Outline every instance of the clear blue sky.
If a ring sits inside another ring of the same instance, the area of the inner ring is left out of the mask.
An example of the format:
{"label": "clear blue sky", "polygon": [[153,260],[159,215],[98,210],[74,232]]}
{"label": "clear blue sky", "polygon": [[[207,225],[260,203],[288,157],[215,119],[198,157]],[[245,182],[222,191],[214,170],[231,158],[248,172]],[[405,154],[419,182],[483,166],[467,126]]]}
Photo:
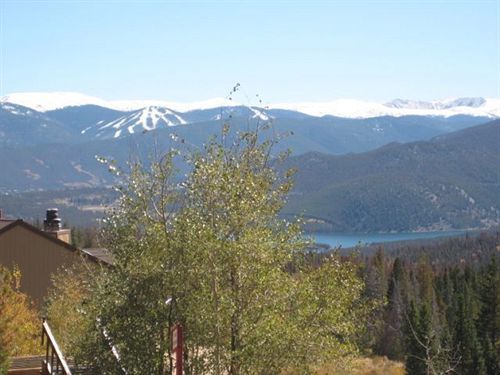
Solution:
{"label": "clear blue sky", "polygon": [[416,99],[434,99],[452,96],[477,96],[500,97],[500,0],[440,1],[270,1],[46,1],[0,0],[1,95],[22,91],[76,91],[109,99],[158,99],[189,101],[224,96],[234,83],[240,82],[248,96],[258,93],[268,102],[301,101],[324,101],[340,98],[350,98],[382,101],[398,97]]}

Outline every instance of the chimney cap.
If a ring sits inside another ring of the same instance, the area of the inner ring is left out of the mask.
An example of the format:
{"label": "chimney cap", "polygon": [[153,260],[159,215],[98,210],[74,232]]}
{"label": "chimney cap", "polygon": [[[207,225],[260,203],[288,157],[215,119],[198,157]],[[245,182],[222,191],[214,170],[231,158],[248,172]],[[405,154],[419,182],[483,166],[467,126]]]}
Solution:
{"label": "chimney cap", "polygon": [[61,220],[59,217],[58,212],[58,208],[50,208],[46,210],[46,218],[44,221],[44,230],[47,231],[57,231],[61,229]]}

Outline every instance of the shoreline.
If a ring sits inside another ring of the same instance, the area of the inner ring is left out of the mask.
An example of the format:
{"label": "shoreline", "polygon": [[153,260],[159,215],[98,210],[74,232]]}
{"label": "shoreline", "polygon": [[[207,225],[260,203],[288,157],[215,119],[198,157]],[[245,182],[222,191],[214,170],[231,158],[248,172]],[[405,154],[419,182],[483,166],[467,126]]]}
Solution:
{"label": "shoreline", "polygon": [[[390,232],[380,233],[381,232],[368,233],[310,232],[305,234],[312,239],[312,246],[317,248],[320,251],[325,251],[328,249],[340,249],[362,248],[379,245],[402,242],[430,241],[454,237],[462,237],[468,235],[476,235],[487,230],[473,229],[464,229],[460,230],[425,231],[403,232]],[[494,230],[493,227],[488,230]]]}
{"label": "shoreline", "polygon": [[478,232],[494,230],[496,229],[493,227],[483,228],[479,228],[466,228],[462,229],[454,228],[447,229],[425,230],[396,231],[385,231],[363,232],[353,232],[331,231],[326,231],[322,230],[316,231],[304,230],[305,235],[325,234],[348,235],[386,235],[409,234],[427,234],[431,233],[454,232],[460,233],[473,232]]}

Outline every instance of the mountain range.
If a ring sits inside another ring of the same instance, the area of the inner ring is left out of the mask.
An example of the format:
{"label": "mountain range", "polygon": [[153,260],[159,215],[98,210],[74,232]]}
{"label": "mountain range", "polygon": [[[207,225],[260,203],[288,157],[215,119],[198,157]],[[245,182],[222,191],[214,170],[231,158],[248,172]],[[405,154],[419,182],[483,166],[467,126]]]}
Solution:
{"label": "mountain range", "polygon": [[[185,145],[200,148],[212,134],[220,134],[221,123],[230,123],[234,132],[243,131],[259,123],[271,123],[270,137],[281,138],[275,152],[291,149],[294,155],[315,152],[338,155],[369,151],[392,142],[404,143],[420,140],[428,140],[436,136],[487,122],[491,119],[492,113],[483,116],[460,114],[452,116],[385,116],[362,118],[350,118],[327,115],[319,117],[288,109],[268,108],[239,105],[228,100],[216,99],[182,106],[174,103],[168,103],[173,109],[151,102],[109,102],[80,94],[64,93],[25,93],[5,96],[0,103],[0,153],[4,173],[0,175],[0,191],[48,189],[56,188],[101,186],[112,183],[112,178],[102,165],[97,162],[96,155],[116,160],[121,166],[133,156],[147,158],[153,149],[160,153],[175,145],[171,138],[182,139]],[[390,109],[448,110],[490,108],[496,101],[479,98],[462,98],[454,100],[428,103],[396,100],[385,106]],[[145,104],[149,105],[135,110],[131,107]]]}
{"label": "mountain range", "polygon": [[[227,121],[237,125],[261,122],[271,122],[279,131],[294,132],[296,140],[292,141],[295,152],[318,151],[336,154],[366,151],[394,141],[401,142],[428,139],[436,135],[483,123],[500,115],[500,100],[477,98],[464,98],[435,102],[397,100],[384,104],[340,100],[329,104],[316,103],[314,109],[309,105],[298,105],[304,112],[283,107],[244,106],[227,100],[214,99],[209,101],[183,105],[174,103],[144,102],[109,102],[79,94],[45,93],[27,93],[4,96],[0,102],[0,146],[23,146],[53,143],[74,144],[97,140],[118,139],[159,129],[176,129],[189,125],[193,133],[192,125],[200,124],[212,130]],[[310,114],[324,110],[329,114],[324,115]],[[146,104],[146,106],[132,109],[132,107]]]}
{"label": "mountain range", "polygon": [[[346,99],[340,99],[327,102],[271,103],[264,104],[259,98],[256,103],[247,104],[252,107],[259,107],[269,109],[284,109],[319,117],[326,115],[347,118],[365,118],[385,116],[397,117],[410,115],[423,116],[448,116],[463,115],[495,118],[500,116],[500,99],[475,97],[466,97],[464,98],[450,98],[439,100],[429,101],[398,99],[385,103]],[[91,105],[128,112],[149,107],[165,107],[176,112],[187,112],[198,110],[238,106],[243,105],[228,98],[216,98],[203,101],[188,103],[183,103],[161,100],[107,100],[79,93],[69,92],[29,92],[25,93],[15,93],[1,97],[0,102],[17,104],[38,111],[42,112],[69,107]]]}
{"label": "mountain range", "polygon": [[[500,119],[500,100],[477,98],[460,98],[429,102],[397,99],[385,104],[344,100],[327,103],[313,103],[247,106],[223,98],[188,104],[154,101],[133,101],[111,102],[79,94],[57,93],[10,94],[0,100],[0,158],[3,164],[0,180],[0,205],[9,203],[8,198],[23,192],[66,190],[59,202],[68,202],[68,188],[78,194],[84,189],[100,189],[112,185],[116,180],[99,161],[98,157],[115,160],[120,167],[134,159],[146,160],[171,148],[201,149],[210,136],[220,134],[223,123],[230,123],[233,135],[260,124],[271,124],[263,136],[281,139],[273,151],[293,150],[287,166],[297,167],[296,186],[283,213],[289,215],[301,214],[337,231],[393,231],[488,227],[500,223],[500,158]],[[186,172],[187,166],[179,161],[180,177]]]}

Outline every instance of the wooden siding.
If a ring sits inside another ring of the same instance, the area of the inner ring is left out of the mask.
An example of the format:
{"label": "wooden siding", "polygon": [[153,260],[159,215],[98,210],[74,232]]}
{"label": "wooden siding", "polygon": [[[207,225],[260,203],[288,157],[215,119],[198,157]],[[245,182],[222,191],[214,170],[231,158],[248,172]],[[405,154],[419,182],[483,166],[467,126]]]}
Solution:
{"label": "wooden siding", "polygon": [[30,296],[37,305],[41,306],[51,284],[51,275],[59,270],[63,266],[68,266],[80,259],[80,253],[70,246],[59,242],[60,241],[47,238],[35,230],[30,229],[27,224],[23,225],[15,225],[0,235],[0,264],[11,268],[15,265],[17,265],[22,274],[21,283],[21,290]]}

